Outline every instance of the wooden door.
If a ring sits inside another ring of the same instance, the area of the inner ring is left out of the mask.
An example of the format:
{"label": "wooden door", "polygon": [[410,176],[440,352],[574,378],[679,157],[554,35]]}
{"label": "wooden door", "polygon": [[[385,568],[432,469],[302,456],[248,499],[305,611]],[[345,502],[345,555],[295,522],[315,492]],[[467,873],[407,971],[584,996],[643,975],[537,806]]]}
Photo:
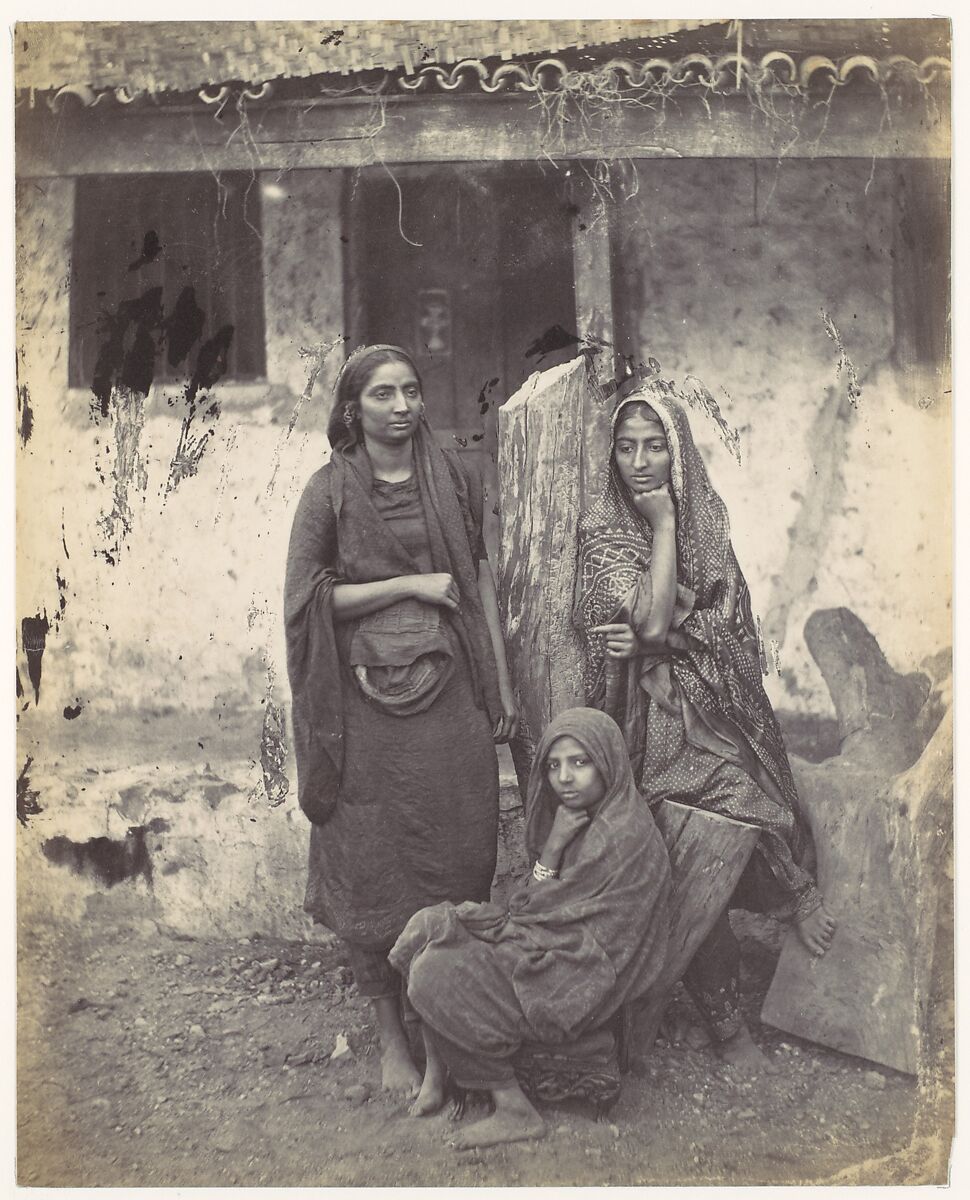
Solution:
{"label": "wooden door", "polygon": [[[348,176],[346,203],[347,325],[352,345],[374,342],[400,343],[412,352],[423,380],[428,417],[441,443],[478,458],[495,501],[495,411],[533,371],[554,365],[575,355],[575,342],[543,354],[530,352],[555,327],[573,335],[575,314],[570,213],[560,173],[531,164],[438,164],[368,168]],[[494,545],[496,531],[490,520],[487,536]]]}

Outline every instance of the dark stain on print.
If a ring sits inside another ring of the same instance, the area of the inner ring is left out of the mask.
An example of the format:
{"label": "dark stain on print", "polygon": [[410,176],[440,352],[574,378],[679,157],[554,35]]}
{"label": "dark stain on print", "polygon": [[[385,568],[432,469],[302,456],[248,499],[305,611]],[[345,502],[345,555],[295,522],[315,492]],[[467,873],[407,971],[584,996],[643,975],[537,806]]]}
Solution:
{"label": "dark stain on print", "polygon": [[557,324],[552,326],[531,343],[525,352],[525,358],[536,358],[539,363],[547,355],[574,345],[579,345],[580,340],[579,335],[566,331],[561,325]]}
{"label": "dark stain on print", "polygon": [[152,878],[151,862],[146,839],[148,831],[144,826],[130,827],[124,839],[112,839],[105,837],[95,837],[80,843],[64,836],[58,836],[45,840],[42,849],[45,857],[54,864],[68,867],[74,874],[91,876],[108,889],[126,880],[142,876],[150,882]]}
{"label": "dark stain on print", "polygon": [[479,410],[481,416],[486,415],[493,402],[488,399],[488,395],[494,387],[498,385],[499,381],[499,377],[494,377],[486,381],[481,390],[478,397]]}
{"label": "dark stain on print", "polygon": [[339,46],[344,36],[345,31],[342,29],[331,29],[330,33],[323,37],[320,41],[320,45],[325,46]]}
{"label": "dark stain on print", "polygon": [[69,720],[74,720],[79,716],[83,708],[83,704],[77,699],[73,706],[69,705],[64,707],[63,712],[64,719]]}
{"label": "dark stain on print", "polygon": [[55,576],[58,592],[58,614],[55,620],[59,620],[59,617],[64,613],[67,603],[66,593],[67,585],[67,580],[61,576],[59,567],[55,569]]}
{"label": "dark stain on print", "polygon": [[176,366],[184,360],[190,351],[201,338],[205,322],[205,314],[196,302],[195,289],[187,285],[180,293],[171,314],[163,324],[168,347],[167,356],[170,366]]}
{"label": "dark stain on print", "polygon": [[201,459],[215,431],[212,426],[200,434],[196,422],[214,421],[219,415],[219,405],[205,394],[226,371],[228,352],[232,342],[234,327],[227,324],[200,347],[191,381],[185,388],[186,411],[183,415],[178,444],[171,463],[165,489],[166,496],[172,492],[182,480],[197,473]]}
{"label": "dark stain on print", "polygon": [[111,390],[117,388],[147,395],[153,381],[156,349],[155,334],[163,326],[162,287],[152,287],[135,299],[121,302],[115,313],[103,313],[99,321],[103,339],[95,366],[92,390],[97,403],[94,416],[109,417]]}
{"label": "dark stain on print", "polygon": [[127,266],[128,272],[134,272],[144,266],[152,263],[156,260],[162,249],[156,230],[148,230],[144,235],[141,255]]}
{"label": "dark stain on print", "polygon": [[186,390],[186,397],[189,402],[193,402],[200,391],[210,388],[221,378],[227,368],[228,356],[234,333],[234,325],[228,324],[222,327],[200,347],[193,376]]}
{"label": "dark stain on print", "polygon": [[33,762],[33,758],[28,756],[24,765],[18,776],[16,790],[16,806],[17,818],[23,826],[27,825],[30,817],[41,813],[43,809],[39,802],[39,793],[31,788],[28,771]]}
{"label": "dark stain on print", "polygon": [[19,669],[17,666],[16,671],[16,696],[19,701],[25,694]]}
{"label": "dark stain on print", "polygon": [[42,674],[42,662],[46,644],[46,640],[50,627],[46,612],[42,615],[23,618],[21,624],[22,642],[27,660],[28,674],[34,693],[35,704],[39,702],[39,696]]}
{"label": "dark stain on print", "polygon": [[19,416],[19,434],[22,446],[26,446],[32,434],[34,425],[34,418],[31,406],[28,387],[24,384],[17,387],[18,410]]}

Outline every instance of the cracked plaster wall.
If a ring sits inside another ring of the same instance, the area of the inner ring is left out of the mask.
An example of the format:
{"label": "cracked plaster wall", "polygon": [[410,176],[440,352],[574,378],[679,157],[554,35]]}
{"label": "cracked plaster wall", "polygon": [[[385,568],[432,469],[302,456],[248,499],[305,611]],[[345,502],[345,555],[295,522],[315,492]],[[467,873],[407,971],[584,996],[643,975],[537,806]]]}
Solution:
{"label": "cracked plaster wall", "polygon": [[[638,194],[617,204],[617,293],[629,313],[624,345],[642,358],[656,356],[667,379],[696,375],[710,388],[728,424],[740,430],[743,461],[740,468],[719,441],[714,424],[695,414],[691,424],[731,518],[734,543],[767,637],[778,642],[781,672],[765,682],[779,709],[831,713],[831,701],[801,636],[806,618],[814,609],[845,605],[863,618],[898,671],[913,670],[928,655],[950,645],[950,397],[920,389],[893,365],[894,163],[864,160],[710,161],[639,161]],[[849,401],[847,373],[838,374],[839,349],[826,332],[820,309],[833,321],[863,390],[855,406]]]}

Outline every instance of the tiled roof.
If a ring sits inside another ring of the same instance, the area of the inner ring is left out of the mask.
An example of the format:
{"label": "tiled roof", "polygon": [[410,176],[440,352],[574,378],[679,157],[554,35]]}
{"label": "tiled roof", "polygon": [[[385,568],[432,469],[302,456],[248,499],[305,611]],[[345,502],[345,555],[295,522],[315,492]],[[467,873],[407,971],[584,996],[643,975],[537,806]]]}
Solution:
{"label": "tiled roof", "polygon": [[636,40],[644,43],[646,53],[657,52],[683,33],[726,22],[669,20],[456,21],[301,22],[289,21],[233,22],[23,22],[16,26],[15,83],[18,90],[53,91],[70,84],[94,89],[125,88],[129,93],[196,92],[199,88],[236,80],[256,84],[279,79],[373,71],[403,72],[410,77],[429,63],[452,66],[466,59],[513,59]]}
{"label": "tiled roof", "polygon": [[[675,60],[656,56],[639,63],[626,59],[613,58],[603,63],[601,69],[612,72],[618,86],[634,90],[662,90],[670,84],[692,83],[712,90],[746,83],[757,87],[773,83],[804,90],[820,79],[827,85],[843,85],[853,79],[879,85],[895,81],[926,85],[950,74],[950,59],[932,55],[918,62],[899,54],[880,59],[858,53],[838,60],[816,53],[797,58],[776,49],[757,58],[729,52],[715,57],[695,52]],[[423,65],[413,77],[398,78],[398,89],[409,92],[440,89],[446,92],[466,88],[469,84],[489,93],[512,88],[519,91],[555,90],[570,71],[566,63],[550,56],[531,67],[520,63],[503,64],[489,71],[480,60],[466,60],[450,68],[434,65]]]}

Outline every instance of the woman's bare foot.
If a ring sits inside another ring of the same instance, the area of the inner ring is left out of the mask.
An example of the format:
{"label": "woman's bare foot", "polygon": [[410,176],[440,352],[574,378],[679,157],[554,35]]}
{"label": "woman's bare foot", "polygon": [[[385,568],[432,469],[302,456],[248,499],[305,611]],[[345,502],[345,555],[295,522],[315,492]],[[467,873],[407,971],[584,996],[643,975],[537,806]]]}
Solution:
{"label": "woman's bare foot", "polygon": [[820,957],[830,948],[836,925],[834,920],[823,904],[796,924],[799,937],[808,950],[815,956]]}
{"label": "woman's bare foot", "polygon": [[382,1078],[382,1088],[386,1091],[402,1094],[408,1097],[416,1097],[422,1084],[421,1076],[412,1058],[407,1038],[401,1021],[396,998],[382,997],[373,1001],[379,1031]]}
{"label": "woman's bare foot", "polygon": [[432,1078],[430,1071],[426,1073],[417,1096],[409,1111],[411,1115],[420,1117],[431,1115],[440,1111],[444,1104],[445,1098],[445,1087],[443,1079]]}
{"label": "woman's bare foot", "polygon": [[473,1124],[456,1134],[451,1144],[458,1150],[478,1148],[538,1138],[544,1135],[545,1129],[544,1121],[515,1082],[505,1087],[491,1090],[496,1111],[489,1117]]}
{"label": "woman's bare foot", "polygon": [[434,1114],[442,1108],[445,1100],[445,1086],[447,1075],[445,1065],[434,1043],[433,1038],[429,1036],[427,1030],[423,1028],[423,1033],[426,1056],[426,1066],[424,1078],[417,1096],[409,1111],[411,1115],[420,1117]]}
{"label": "woman's bare foot", "polygon": [[776,1073],[777,1069],[754,1042],[746,1025],[742,1026],[733,1036],[718,1043],[718,1050],[723,1060],[731,1066],[750,1073]]}
{"label": "woman's bare foot", "polygon": [[382,1048],[381,1053],[382,1087],[385,1091],[403,1094],[408,1097],[416,1097],[420,1090],[422,1082],[421,1076],[406,1046],[393,1044]]}

